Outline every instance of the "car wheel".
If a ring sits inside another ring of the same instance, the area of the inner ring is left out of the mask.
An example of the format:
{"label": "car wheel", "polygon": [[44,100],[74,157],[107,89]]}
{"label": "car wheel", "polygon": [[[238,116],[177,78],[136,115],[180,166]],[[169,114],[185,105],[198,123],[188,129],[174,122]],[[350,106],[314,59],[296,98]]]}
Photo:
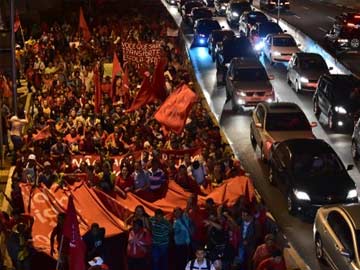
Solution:
{"label": "car wheel", "polygon": [[316,235],[315,242],[315,254],[317,259],[321,261],[324,259],[323,245],[322,242],[321,237],[318,235]]}
{"label": "car wheel", "polygon": [[359,159],[359,155],[357,151],[357,144],[353,139],[351,146],[351,153],[354,160],[358,160]]}
{"label": "car wheel", "polygon": [[334,128],[334,123],[333,114],[330,112],[329,111],[328,118],[328,128],[331,130],[335,129]]}
{"label": "car wheel", "polygon": [[271,185],[275,185],[274,172],[274,171],[271,165],[269,167],[269,173],[268,180]]}
{"label": "car wheel", "polygon": [[359,49],[360,47],[360,39],[358,38],[354,38],[350,40],[350,47],[353,49]]}
{"label": "car wheel", "polygon": [[296,206],[290,193],[290,191],[287,196],[287,208],[290,215],[295,215],[296,213]]}
{"label": "car wheel", "polygon": [[299,94],[301,90],[300,85],[297,79],[295,82],[295,91],[298,95]]}
{"label": "car wheel", "polygon": [[250,131],[250,138],[251,144],[253,148],[254,149],[255,149],[257,144],[256,140],[252,131]]}
{"label": "car wheel", "polygon": [[316,99],[314,99],[313,104],[313,111],[317,119],[318,118],[319,118],[321,113],[320,108],[318,104],[318,100]]}
{"label": "car wheel", "polygon": [[288,73],[287,76],[287,82],[290,87],[292,87],[292,84]]}
{"label": "car wheel", "polygon": [[270,53],[269,58],[270,65],[274,66],[272,65],[274,65],[274,61],[272,60],[272,56]]}

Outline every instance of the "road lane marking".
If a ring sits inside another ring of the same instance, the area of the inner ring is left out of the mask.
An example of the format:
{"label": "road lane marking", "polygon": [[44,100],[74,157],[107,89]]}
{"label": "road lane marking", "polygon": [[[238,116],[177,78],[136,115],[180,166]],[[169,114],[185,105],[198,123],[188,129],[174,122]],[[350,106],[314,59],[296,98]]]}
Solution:
{"label": "road lane marking", "polygon": [[337,20],[333,17],[329,16],[327,16],[328,19],[332,21],[336,21]]}
{"label": "road lane marking", "polygon": [[294,15],[294,17],[298,18],[296,19],[301,19],[301,17],[297,15]]}
{"label": "road lane marking", "polygon": [[319,30],[326,33],[328,31],[324,29],[325,28],[319,27],[318,28]]}
{"label": "road lane marking", "polygon": [[308,10],[311,9],[305,6],[303,6],[304,9]]}

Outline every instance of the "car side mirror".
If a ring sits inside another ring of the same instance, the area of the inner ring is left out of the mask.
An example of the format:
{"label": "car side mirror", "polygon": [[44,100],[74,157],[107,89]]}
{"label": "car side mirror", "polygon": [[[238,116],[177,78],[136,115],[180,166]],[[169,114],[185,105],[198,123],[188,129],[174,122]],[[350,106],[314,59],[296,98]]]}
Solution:
{"label": "car side mirror", "polygon": [[317,122],[313,121],[315,122],[311,122],[310,125],[312,128],[317,127]]}
{"label": "car side mirror", "polygon": [[352,164],[348,164],[347,167],[348,172],[349,171],[353,169],[354,167],[354,165]]}
{"label": "car side mirror", "polygon": [[296,45],[299,47],[301,47],[301,44],[299,43]]}
{"label": "car side mirror", "polygon": [[222,29],[226,28],[224,27],[226,26],[221,26]]}
{"label": "car side mirror", "polygon": [[262,128],[262,123],[259,122],[254,125],[258,128]]}
{"label": "car side mirror", "polygon": [[329,71],[333,70],[335,68],[332,67],[327,68],[329,69]]}
{"label": "car side mirror", "polygon": [[287,33],[287,30],[282,31],[285,33]]}
{"label": "car side mirror", "polygon": [[270,80],[274,80],[275,78],[275,76],[271,74],[272,75],[268,75],[268,79]]}

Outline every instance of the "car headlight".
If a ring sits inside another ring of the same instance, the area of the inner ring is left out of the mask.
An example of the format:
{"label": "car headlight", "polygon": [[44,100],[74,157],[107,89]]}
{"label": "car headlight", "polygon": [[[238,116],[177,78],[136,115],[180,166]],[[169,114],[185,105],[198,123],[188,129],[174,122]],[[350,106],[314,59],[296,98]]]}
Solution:
{"label": "car headlight", "polygon": [[262,50],[264,46],[264,42],[262,41],[258,43],[257,43],[254,48],[257,52],[258,51]]}
{"label": "car headlight", "polygon": [[199,37],[203,38],[207,37],[203,34],[199,34]]}
{"label": "car headlight", "polygon": [[348,41],[348,39],[338,39],[336,40],[340,43],[347,43]]}
{"label": "car headlight", "polygon": [[335,112],[339,113],[340,114],[346,114],[347,112],[345,108],[341,106],[335,106]]}
{"label": "car headlight", "polygon": [[294,190],[294,193],[297,199],[300,200],[310,201],[310,197],[309,196],[306,192],[297,190]]}
{"label": "car headlight", "polygon": [[300,81],[303,83],[309,83],[309,80],[305,77],[300,77]]}
{"label": "car headlight", "polygon": [[226,6],[225,5],[221,5],[221,9],[224,10],[226,9]]}
{"label": "car headlight", "polygon": [[347,195],[347,199],[352,199],[357,197],[357,190],[355,189],[353,189],[349,191]]}
{"label": "car headlight", "polygon": [[269,98],[265,101],[268,103],[272,103],[273,101],[273,99],[271,98]]}
{"label": "car headlight", "polygon": [[277,51],[274,51],[273,54],[275,56],[281,56],[281,53]]}
{"label": "car headlight", "polygon": [[236,12],[232,12],[232,16],[234,17],[238,17],[240,15]]}
{"label": "car headlight", "polygon": [[242,96],[240,97],[245,97],[246,95],[246,93],[242,91],[237,91],[237,95]]}

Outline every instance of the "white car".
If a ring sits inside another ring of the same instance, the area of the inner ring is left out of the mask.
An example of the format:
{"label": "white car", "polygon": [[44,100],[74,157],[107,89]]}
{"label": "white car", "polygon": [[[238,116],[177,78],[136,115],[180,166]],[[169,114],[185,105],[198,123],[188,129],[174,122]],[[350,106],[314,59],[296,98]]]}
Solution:
{"label": "white car", "polygon": [[299,52],[300,50],[296,42],[292,36],[288,34],[270,34],[265,38],[263,50],[264,55],[268,58],[271,64],[284,62],[287,63],[291,58],[293,54]]}

